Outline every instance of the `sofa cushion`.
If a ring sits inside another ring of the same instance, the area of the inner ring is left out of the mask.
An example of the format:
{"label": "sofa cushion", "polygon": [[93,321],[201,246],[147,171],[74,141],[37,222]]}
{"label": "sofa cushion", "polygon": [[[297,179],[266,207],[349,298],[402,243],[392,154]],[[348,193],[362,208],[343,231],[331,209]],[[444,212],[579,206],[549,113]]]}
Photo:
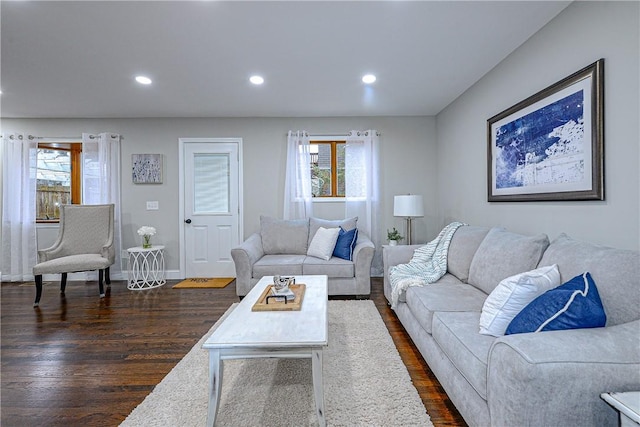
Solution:
{"label": "sofa cushion", "polygon": [[355,270],[354,263],[340,258],[334,257],[326,261],[315,257],[306,257],[302,266],[302,274],[307,275],[326,275],[330,278],[351,278],[355,277]]}
{"label": "sofa cushion", "polygon": [[320,227],[316,232],[311,242],[307,251],[307,255],[319,258],[325,260],[329,260],[333,254],[340,230],[340,228],[328,228]]}
{"label": "sofa cushion", "polygon": [[483,240],[475,254],[470,266],[468,283],[469,283],[490,294],[500,281],[510,276],[534,269],[537,265],[544,251],[549,244],[548,237],[543,234],[528,236],[509,232],[501,228],[492,228]]}
{"label": "sofa cushion", "polygon": [[264,276],[277,275],[302,275],[302,265],[307,255],[265,255],[253,265],[253,278],[260,278]]}
{"label": "sofa cushion", "polygon": [[605,327],[606,317],[598,292],[596,285],[589,273],[587,272],[572,279],[566,283],[541,295],[524,308],[511,322],[506,331],[507,335],[511,334],[557,330]]}
{"label": "sofa cushion", "polygon": [[[480,312],[486,296],[483,292],[472,286],[460,282],[451,275],[445,275],[445,282],[439,281],[429,285],[409,287],[406,293],[406,302],[411,311],[423,328],[430,334],[432,333],[432,320],[434,312],[450,312],[473,311]],[[452,283],[451,279],[455,280],[459,283]],[[477,333],[477,323],[475,327]]]}
{"label": "sofa cushion", "polygon": [[565,234],[560,234],[550,245],[540,261],[540,265],[558,264],[562,283],[588,270],[597,284],[599,293],[607,316],[607,327],[640,319],[640,256],[640,252],[613,248],[575,240]]}
{"label": "sofa cushion", "polygon": [[480,312],[436,312],[433,317],[433,337],[445,354],[468,382],[483,399],[487,400],[487,365],[489,352],[495,338],[490,336],[479,334],[477,328]]}
{"label": "sofa cushion", "polygon": [[295,254],[306,255],[308,245],[309,229],[309,219],[295,220],[282,220],[264,216],[260,216],[261,228],[261,234],[263,249],[264,253],[268,255],[285,254]]}
{"label": "sofa cushion", "polygon": [[466,226],[462,226],[456,230],[450,243],[447,258],[447,270],[461,281],[465,283],[468,281],[470,264],[479,246],[489,231],[488,227]]}
{"label": "sofa cushion", "polygon": [[480,333],[495,336],[502,336],[515,316],[532,301],[543,293],[560,285],[560,275],[556,264],[544,267],[524,273],[518,274],[502,280],[486,299],[484,303],[480,319]]}
{"label": "sofa cushion", "polygon": [[333,252],[333,256],[341,258],[349,261],[353,260],[353,252],[357,242],[358,234],[358,229],[356,228],[346,231],[341,227],[340,228],[338,238]]}
{"label": "sofa cushion", "polygon": [[[445,274],[444,276],[434,283],[441,284],[451,284],[458,285],[462,283],[458,278],[450,274]],[[402,290],[397,301],[400,302],[406,303],[406,294],[407,290]],[[410,289],[411,287],[407,288]]]}
{"label": "sofa cushion", "polygon": [[312,217],[309,220],[309,227],[308,244],[310,244],[313,237],[317,231],[319,227],[330,228],[337,228],[341,227],[345,230],[350,230],[357,227],[357,221],[358,217],[354,217],[345,219],[335,220],[329,220]]}

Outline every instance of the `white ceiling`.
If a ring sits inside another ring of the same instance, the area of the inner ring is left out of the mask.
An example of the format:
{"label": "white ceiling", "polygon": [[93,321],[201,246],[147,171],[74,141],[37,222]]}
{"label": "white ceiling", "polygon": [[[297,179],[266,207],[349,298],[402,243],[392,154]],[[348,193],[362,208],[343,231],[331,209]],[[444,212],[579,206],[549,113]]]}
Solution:
{"label": "white ceiling", "polygon": [[[562,10],[570,1],[359,1],[347,2],[309,1],[259,2],[231,1],[4,1],[0,2],[1,32],[0,116],[7,118],[154,117],[280,117],[436,115]],[[151,86],[140,86],[132,78],[141,73],[154,79]],[[266,83],[258,88],[247,81],[253,73],[263,75]],[[379,80],[368,87],[360,81],[362,74],[375,73]]]}

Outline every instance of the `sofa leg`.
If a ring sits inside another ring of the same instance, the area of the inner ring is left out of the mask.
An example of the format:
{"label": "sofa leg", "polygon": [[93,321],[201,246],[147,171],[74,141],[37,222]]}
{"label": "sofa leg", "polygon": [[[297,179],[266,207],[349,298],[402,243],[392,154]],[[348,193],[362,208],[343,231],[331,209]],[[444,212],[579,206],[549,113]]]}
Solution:
{"label": "sofa leg", "polygon": [[105,296],[103,280],[104,276],[104,270],[100,269],[98,270],[99,280],[99,288],[100,298],[104,298]]}
{"label": "sofa leg", "polygon": [[60,287],[61,295],[65,295],[66,284],[67,280],[67,273],[62,273],[61,276],[61,280]]}
{"label": "sofa leg", "polygon": [[42,286],[43,284],[42,275],[36,275],[35,278],[36,290],[36,294],[35,301],[33,307],[37,307],[39,306],[39,302],[42,294]]}

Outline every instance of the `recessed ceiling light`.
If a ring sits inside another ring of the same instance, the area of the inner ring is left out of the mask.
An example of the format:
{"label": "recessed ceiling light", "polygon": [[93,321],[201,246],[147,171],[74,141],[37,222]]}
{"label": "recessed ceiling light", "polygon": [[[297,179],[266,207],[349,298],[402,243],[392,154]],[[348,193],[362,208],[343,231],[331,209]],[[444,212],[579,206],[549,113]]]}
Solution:
{"label": "recessed ceiling light", "polygon": [[140,75],[135,77],[135,80],[139,83],[144,85],[148,85],[152,83],[152,80],[149,78],[145,76]]}
{"label": "recessed ceiling light", "polygon": [[370,84],[375,82],[376,80],[376,76],[372,74],[367,74],[362,77],[362,81],[367,84]]}
{"label": "recessed ceiling light", "polygon": [[264,78],[258,75],[255,75],[250,77],[250,82],[255,85],[260,85],[264,83]]}

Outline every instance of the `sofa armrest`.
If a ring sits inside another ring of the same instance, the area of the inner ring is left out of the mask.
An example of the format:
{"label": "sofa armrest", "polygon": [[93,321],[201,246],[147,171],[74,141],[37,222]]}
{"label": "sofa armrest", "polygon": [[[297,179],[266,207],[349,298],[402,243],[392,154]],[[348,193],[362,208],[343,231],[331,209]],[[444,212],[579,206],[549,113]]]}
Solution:
{"label": "sofa armrest", "polygon": [[356,286],[356,291],[357,295],[370,295],[371,291],[371,283],[370,279],[371,273],[371,267],[375,251],[375,246],[369,237],[359,232],[357,243],[353,252],[353,260],[355,272]]}
{"label": "sofa armrest", "polygon": [[261,235],[258,233],[254,233],[247,238],[240,246],[231,249],[231,255],[235,265],[236,275],[236,291],[237,295],[246,295],[252,287],[251,282],[253,266],[256,262],[264,256]]}
{"label": "sofa armrest", "polygon": [[499,338],[493,344],[489,353],[487,373],[487,399],[493,425],[599,425],[617,425],[617,414],[599,397],[602,392],[637,390],[640,380],[640,319],[624,324],[602,328],[555,331],[512,335]]}
{"label": "sofa armrest", "polygon": [[411,259],[413,257],[414,251],[424,245],[399,245],[397,246],[384,246],[383,251],[383,282],[384,294],[388,301],[391,302],[391,286],[388,274],[389,274],[389,268],[396,265],[408,263]]}

